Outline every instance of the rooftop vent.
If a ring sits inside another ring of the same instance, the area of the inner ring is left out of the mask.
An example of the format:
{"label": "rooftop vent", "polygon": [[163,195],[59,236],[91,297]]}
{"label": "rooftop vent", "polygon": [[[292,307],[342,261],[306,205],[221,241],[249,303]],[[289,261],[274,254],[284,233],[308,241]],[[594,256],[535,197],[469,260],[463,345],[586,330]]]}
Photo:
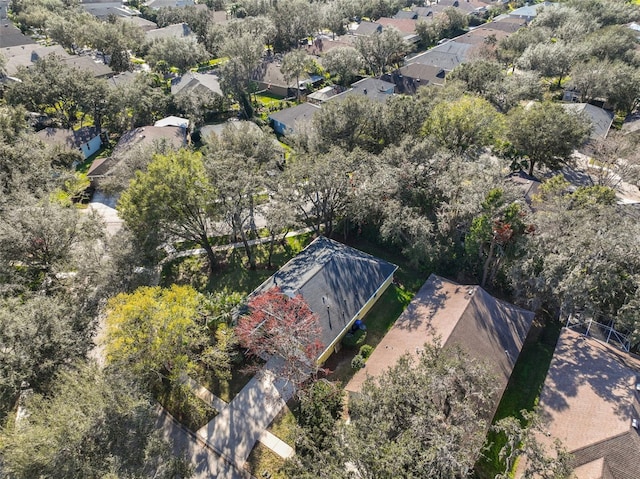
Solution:
{"label": "rooftop vent", "polygon": [[639,426],[640,428],[640,423],[638,419],[634,418],[633,420],[632,418],[632,422],[631,424],[634,429],[638,430]]}

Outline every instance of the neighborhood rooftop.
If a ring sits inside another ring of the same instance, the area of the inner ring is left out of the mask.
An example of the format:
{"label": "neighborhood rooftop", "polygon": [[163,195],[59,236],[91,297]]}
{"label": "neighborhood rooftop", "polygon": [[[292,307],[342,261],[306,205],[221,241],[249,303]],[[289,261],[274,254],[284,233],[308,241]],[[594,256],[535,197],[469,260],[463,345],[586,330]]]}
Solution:
{"label": "neighborhood rooftop", "polygon": [[540,437],[541,441],[550,446],[555,439],[560,439],[571,454],[576,478],[581,479],[628,479],[640,477],[640,440],[637,429],[633,428],[633,419],[640,420],[640,406],[637,387],[640,370],[640,360],[611,346],[572,330],[564,328],[558,340],[554,354],[540,397],[540,409],[548,434]]}
{"label": "neighborhood rooftop", "polygon": [[351,392],[359,392],[366,377],[380,375],[406,353],[416,356],[426,343],[438,341],[444,346],[458,345],[476,360],[484,361],[495,376],[499,397],[506,386],[534,317],[533,313],[492,297],[482,287],[462,285],[432,274],[368,359],[366,367],[357,372],[344,389]]}
{"label": "neighborhood rooftop", "polygon": [[311,310],[318,316],[321,329],[321,341],[326,349],[321,358],[333,352],[332,344],[343,335],[356,319],[362,319],[364,308],[382,294],[381,288],[388,286],[397,266],[325,237],[320,236],[254,291],[253,295],[265,292],[276,286],[289,295],[302,295]]}

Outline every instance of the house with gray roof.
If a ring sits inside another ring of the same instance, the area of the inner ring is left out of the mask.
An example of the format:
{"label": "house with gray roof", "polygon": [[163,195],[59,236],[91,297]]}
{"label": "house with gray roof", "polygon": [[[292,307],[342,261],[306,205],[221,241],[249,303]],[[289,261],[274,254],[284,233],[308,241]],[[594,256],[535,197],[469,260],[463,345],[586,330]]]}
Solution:
{"label": "house with gray roof", "polygon": [[132,16],[130,17],[124,17],[123,20],[133,24],[139,27],[144,31],[154,30],[158,28],[157,24],[154,22],[138,16]]}
{"label": "house with gray roof", "polygon": [[169,25],[165,27],[146,31],[145,36],[148,41],[153,41],[166,38],[187,38],[194,35],[187,23],[180,23],[178,24]]}
{"label": "house with gray roof", "polygon": [[394,83],[398,92],[405,94],[415,94],[418,88],[425,86],[434,85],[440,86],[444,85],[446,72],[443,68],[431,65],[426,65],[418,63],[411,63],[400,68],[391,74],[385,75],[381,78]]}
{"label": "house with gray roof", "polygon": [[628,479],[640,477],[640,437],[638,431],[640,424],[640,362],[637,357],[572,329],[564,328],[561,333],[540,395],[539,406],[546,433],[539,435],[538,440],[549,448],[553,447],[553,441],[559,439],[570,454],[575,478],[580,479]]}
{"label": "house with gray roof", "polygon": [[174,8],[178,8],[190,6],[194,6],[195,4],[194,0],[149,0],[145,3],[150,9],[157,10],[169,7]]}
{"label": "house with gray roof", "polygon": [[28,36],[23,34],[7,17],[7,4],[0,4],[0,48],[13,47],[22,45],[35,44],[34,40]]}
{"label": "house with gray roof", "polygon": [[200,96],[211,94],[222,96],[224,96],[220,84],[219,77],[213,73],[207,73],[189,72],[172,81],[171,90],[172,95],[187,94],[193,93]]}
{"label": "house with gray roof", "polygon": [[558,4],[546,1],[545,2],[528,5],[515,9],[508,13],[508,16],[523,19],[529,22],[535,18],[540,9],[550,7],[554,7]]}
{"label": "house with gray roof", "polygon": [[586,103],[563,103],[562,106],[569,111],[585,115],[592,125],[592,130],[589,138],[592,140],[600,140],[606,138],[613,122],[614,118],[613,112],[605,110],[602,108]]}
{"label": "house with gray roof", "polygon": [[342,101],[350,96],[364,96],[374,101],[385,103],[395,92],[395,84],[384,80],[368,77],[353,83],[348,90],[345,91],[328,99],[327,101]]}
{"label": "house with gray roof", "polygon": [[81,0],[80,5],[85,11],[100,19],[106,19],[111,16],[121,17],[130,17],[140,15],[141,12],[124,4],[122,1],[104,0]]}
{"label": "house with gray roof", "polygon": [[442,68],[447,72],[454,70],[458,66],[466,61],[470,52],[473,48],[473,44],[459,42],[454,39],[445,42],[421,54],[412,57],[406,60],[405,64],[419,63],[425,65],[429,65]]}
{"label": "house with gray roof", "polygon": [[359,23],[354,25],[350,30],[350,34],[357,36],[368,36],[372,35],[376,33],[381,33],[383,28],[381,24],[374,22],[362,21]]}
{"label": "house with gray roof", "polygon": [[84,127],[76,130],[57,128],[46,128],[37,132],[36,136],[46,144],[63,148],[74,150],[80,150],[85,159],[98,152],[103,144],[101,134],[95,127]]}
{"label": "house with gray roof", "polygon": [[366,367],[358,371],[344,388],[351,393],[358,393],[367,376],[376,377],[393,365],[406,353],[417,358],[426,343],[439,342],[443,348],[455,346],[462,348],[472,360],[483,361],[493,375],[496,388],[494,395],[494,410],[498,405],[534,319],[534,313],[496,299],[478,285],[462,285],[436,275],[431,274],[414,298],[367,360]]}
{"label": "house with gray roof", "polygon": [[96,78],[111,78],[115,73],[109,66],[99,59],[95,59],[87,55],[72,55],[63,59],[63,61],[66,65],[82,71],[89,72]]}
{"label": "house with gray roof", "polygon": [[0,49],[0,53],[6,60],[5,69],[8,76],[15,76],[20,67],[30,68],[40,59],[48,56],[54,54],[64,59],[70,56],[61,45],[44,46],[37,44],[29,44],[10,47]]}
{"label": "house with gray roof", "polygon": [[356,320],[362,320],[391,283],[397,266],[351,247],[322,236],[314,241],[255,290],[251,295],[256,295],[277,287],[285,294],[292,296],[301,295],[313,313],[317,316],[320,326],[320,340],[325,348],[316,361],[322,365],[332,353],[340,348],[341,340],[353,326]]}
{"label": "house with gray roof", "polygon": [[274,130],[278,134],[285,136],[294,134],[299,127],[303,124],[311,121],[316,112],[320,111],[320,107],[311,103],[301,103],[301,104],[269,114],[268,119]]}

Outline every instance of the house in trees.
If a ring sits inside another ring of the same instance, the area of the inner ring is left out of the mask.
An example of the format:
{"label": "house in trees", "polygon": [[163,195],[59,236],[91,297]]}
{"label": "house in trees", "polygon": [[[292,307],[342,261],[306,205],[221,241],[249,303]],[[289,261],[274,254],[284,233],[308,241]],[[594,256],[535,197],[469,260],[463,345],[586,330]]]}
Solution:
{"label": "house in trees", "polygon": [[189,6],[194,6],[195,4],[194,0],[149,0],[146,2],[146,6],[154,10],[158,10],[162,8],[177,8]]}
{"label": "house in trees", "polygon": [[146,31],[145,34],[146,39],[150,42],[167,38],[175,38],[182,39],[194,36],[193,32],[186,23],[180,23],[178,24],[174,24],[161,28]]}
{"label": "house in trees", "polygon": [[640,477],[640,437],[638,431],[640,427],[640,360],[609,345],[565,327],[560,334],[540,397],[540,411],[548,434],[539,436],[539,441],[548,446],[552,445],[555,439],[560,439],[571,456],[576,479],[623,479]]}
{"label": "house in trees", "polygon": [[[415,19],[403,18],[404,19],[381,17],[377,21],[384,29],[392,27],[397,29],[401,34],[406,42],[410,44],[419,42],[420,38],[416,33],[415,29],[417,23]],[[413,11],[408,13],[414,13]]]}
{"label": "house in trees", "polygon": [[588,103],[566,103],[562,105],[566,110],[583,115],[590,121],[592,128],[589,140],[601,140],[606,138],[612,125],[614,118],[613,112],[604,109]]}
{"label": "house in trees", "polygon": [[349,33],[356,36],[369,36],[374,34],[382,32],[383,27],[380,23],[374,22],[363,21],[355,24],[350,28]]}
{"label": "house in trees", "polygon": [[151,30],[157,29],[158,27],[156,23],[138,16],[132,16],[130,17],[125,17],[124,20],[129,22],[141,28],[144,32]]}
{"label": "house in trees", "polygon": [[343,92],[328,99],[328,101],[341,101],[350,96],[353,95],[365,96],[371,100],[383,103],[387,101],[395,92],[395,84],[387,81],[375,78],[368,77],[351,84],[350,88]]}
{"label": "house in trees", "polygon": [[211,95],[209,94],[219,95],[220,97],[224,96],[220,84],[219,77],[212,73],[205,73],[189,72],[172,81],[171,90],[172,95],[187,94],[194,94],[198,96]]}
{"label": "house in trees", "polygon": [[418,63],[413,63],[404,66],[392,73],[383,75],[380,79],[394,83],[398,92],[402,94],[415,94],[419,87],[434,85],[440,86],[444,85],[446,72],[443,68],[431,65],[425,65]]}
{"label": "house in trees", "polygon": [[441,68],[446,72],[450,72],[458,66],[468,60],[470,54],[473,50],[473,45],[469,43],[460,42],[456,39],[445,42],[423,53],[406,60],[405,64],[411,64],[416,63],[424,65],[429,65]]}
{"label": "house in trees", "polygon": [[79,5],[87,12],[100,19],[106,20],[111,17],[128,17],[140,15],[141,12],[126,5],[122,1],[104,0],[82,0]]}
{"label": "house in trees", "polygon": [[0,5],[0,48],[4,48],[25,45],[35,44],[34,40],[28,36],[23,34],[7,17],[7,3]]}
{"label": "house in trees", "polygon": [[100,59],[95,59],[91,56],[85,55],[73,55],[63,59],[63,62],[67,64],[70,67],[83,71],[89,72],[96,78],[101,78],[106,79],[112,77],[115,73],[111,68]]}
{"label": "house in trees", "polygon": [[80,150],[85,159],[99,151],[103,143],[101,132],[94,127],[84,127],[76,130],[57,128],[46,128],[37,132],[36,135],[46,144],[74,150]]}
{"label": "house in trees", "polygon": [[265,90],[274,95],[285,98],[293,97],[297,96],[297,88],[302,92],[306,90],[306,85],[317,85],[325,79],[319,75],[311,75],[305,72],[301,73],[298,78],[286,78],[281,69],[282,63],[271,56],[264,60],[252,74],[251,78],[256,84],[257,90]]}
{"label": "house in trees", "polygon": [[358,393],[367,376],[378,376],[405,354],[419,355],[425,343],[437,341],[444,347],[459,346],[473,359],[485,362],[490,372],[494,375],[496,388],[494,400],[497,407],[534,318],[534,313],[494,298],[479,286],[461,285],[432,274],[368,359],[365,368],[358,371],[344,388],[351,393]]}
{"label": "house in trees", "polygon": [[39,59],[44,58],[50,55],[54,54],[64,59],[70,56],[63,47],[59,45],[45,46],[35,44],[33,45],[22,45],[4,48],[0,49],[0,53],[6,60],[5,69],[7,76],[15,76],[20,66],[28,68],[32,67]]}
{"label": "house in trees", "polygon": [[277,134],[285,136],[294,134],[300,127],[302,124],[310,122],[316,112],[320,110],[320,107],[311,103],[301,103],[301,104],[270,114],[268,117],[270,123]]}
{"label": "house in trees", "polygon": [[392,282],[397,266],[353,248],[321,236],[315,240],[300,253],[286,264],[253,292],[251,296],[266,292],[276,285],[283,293],[293,297],[300,294],[311,310],[318,318],[320,325],[320,340],[323,345],[323,349],[317,360],[320,365],[335,351],[339,349],[343,337],[352,327],[356,320],[361,320],[372,307]]}
{"label": "house in trees", "polygon": [[118,142],[110,157],[96,159],[87,172],[87,176],[93,181],[109,176],[118,163],[126,159],[127,155],[133,154],[146,148],[147,149],[157,143],[165,143],[167,147],[177,150],[183,147],[187,144],[187,129],[177,126],[146,126],[133,129],[124,133]]}
{"label": "house in trees", "polygon": [[525,20],[528,22],[532,21],[537,15],[538,11],[542,8],[554,7],[558,4],[547,1],[528,5],[515,9],[508,13],[508,16],[517,18]]}

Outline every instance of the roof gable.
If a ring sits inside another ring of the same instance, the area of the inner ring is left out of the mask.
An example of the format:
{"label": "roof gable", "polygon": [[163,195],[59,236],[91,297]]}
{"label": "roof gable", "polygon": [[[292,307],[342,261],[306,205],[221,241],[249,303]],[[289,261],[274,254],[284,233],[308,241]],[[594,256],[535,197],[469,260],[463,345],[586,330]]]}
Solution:
{"label": "roof gable", "polygon": [[320,236],[252,293],[252,295],[259,294],[277,286],[287,295],[301,294],[311,310],[318,316],[321,329],[321,341],[326,349],[343,332],[345,328],[398,267],[392,264],[363,252],[327,238]]}
{"label": "roof gable", "polygon": [[438,340],[443,346],[459,345],[473,358],[486,362],[495,375],[500,397],[507,383],[534,317],[533,313],[494,298],[478,286],[464,286],[432,274],[369,358],[365,369],[358,371],[346,387],[347,391],[358,392],[367,375],[375,376],[380,375],[406,353],[417,355],[425,343]]}

